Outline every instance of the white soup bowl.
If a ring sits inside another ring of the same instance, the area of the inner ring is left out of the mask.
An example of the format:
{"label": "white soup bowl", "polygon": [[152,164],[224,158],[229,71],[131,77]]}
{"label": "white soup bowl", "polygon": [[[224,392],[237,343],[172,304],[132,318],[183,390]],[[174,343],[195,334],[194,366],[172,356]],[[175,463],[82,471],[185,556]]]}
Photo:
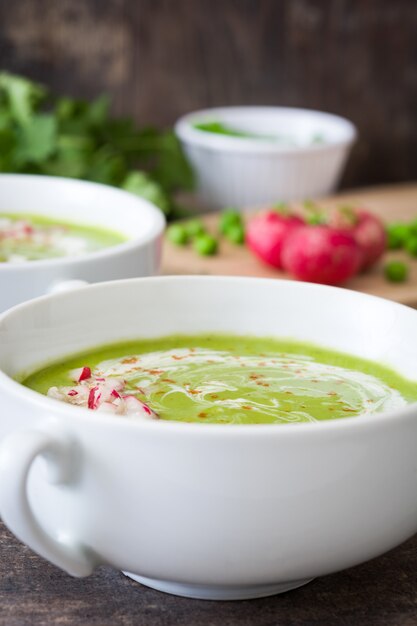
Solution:
{"label": "white soup bowl", "polygon": [[[324,112],[295,108],[252,106],[241,106],[206,109],[188,114],[179,119],[175,127],[176,133],[196,174],[197,191],[205,207],[213,210],[228,206],[245,208],[285,201],[301,200],[323,196],[335,190],[357,133],[355,126],[345,118]],[[262,139],[237,137],[203,131],[193,126],[197,123],[217,121],[231,128],[260,135],[285,135],[294,140],[294,145]],[[321,142],[313,142],[315,134],[323,137]]]}
{"label": "white soup bowl", "polygon": [[99,563],[111,564],[144,584],[171,593],[199,598],[228,599],[259,597],[292,589],[312,579],[371,559],[401,543],[417,531],[417,405],[392,412],[305,424],[265,425],[198,424],[157,420],[141,422],[100,414],[53,400],[19,384],[14,377],[49,362],[105,343],[174,334],[223,333],[296,339],[383,363],[412,379],[417,374],[417,311],[378,298],[330,287],[277,280],[207,277],[161,277],[112,282],[45,297],[20,305],[0,317],[0,392],[2,400],[0,427],[0,512],[7,526],[35,551],[74,576],[88,576]]}
{"label": "white soup bowl", "polygon": [[30,175],[2,174],[0,178],[0,213],[22,213],[36,215],[86,226],[106,228],[117,232],[126,237],[125,242],[78,256],[70,256],[17,263],[0,263],[0,312],[16,304],[52,291],[71,288],[81,282],[98,282],[116,279],[152,275],[158,272],[165,219],[161,211],[149,202],[124,191],[105,185],[64,178]]}

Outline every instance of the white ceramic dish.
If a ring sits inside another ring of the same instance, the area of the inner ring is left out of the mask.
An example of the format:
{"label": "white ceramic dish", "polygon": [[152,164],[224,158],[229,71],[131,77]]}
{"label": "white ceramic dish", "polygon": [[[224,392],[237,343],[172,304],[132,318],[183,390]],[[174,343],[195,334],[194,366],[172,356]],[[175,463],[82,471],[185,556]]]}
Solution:
{"label": "white ceramic dish", "polygon": [[100,563],[110,564],[150,587],[190,597],[225,599],[260,597],[294,588],[317,576],[328,574],[377,556],[411,536],[417,529],[417,404],[391,413],[307,424],[283,425],[216,425],[152,421],[139,423],[66,405],[31,391],[13,380],[14,375],[75,351],[123,339],[209,331],[295,338],[385,363],[411,379],[417,375],[417,311],[384,300],[351,291],[296,282],[241,278],[162,277],[114,282],[34,300],[9,311],[0,318],[0,392],[2,400],[0,427],[0,511],[5,523],[24,543],[74,576],[86,576]]}
{"label": "white ceramic dish", "polygon": [[117,231],[128,238],[125,243],[80,256],[32,261],[19,264],[0,263],[0,312],[14,305],[52,290],[58,290],[71,287],[80,281],[95,282],[114,279],[153,275],[159,268],[162,235],[165,223],[162,212],[150,203],[129,193],[108,186],[71,179],[41,176],[2,174],[0,178],[0,212],[15,213],[30,213],[89,226],[98,226]]}
{"label": "white ceramic dish", "polygon": [[[188,114],[179,119],[174,128],[196,174],[198,192],[206,208],[215,209],[230,206],[242,208],[285,201],[299,200],[323,196],[336,188],[351,147],[357,135],[356,129],[352,123],[342,117],[317,111],[293,108],[249,106],[206,109]],[[196,122],[219,121],[233,128],[262,135],[283,134],[295,139],[296,146],[289,146],[281,143],[256,139],[240,138],[202,131],[192,127]],[[320,143],[312,143],[313,136],[321,133],[324,141]]]}

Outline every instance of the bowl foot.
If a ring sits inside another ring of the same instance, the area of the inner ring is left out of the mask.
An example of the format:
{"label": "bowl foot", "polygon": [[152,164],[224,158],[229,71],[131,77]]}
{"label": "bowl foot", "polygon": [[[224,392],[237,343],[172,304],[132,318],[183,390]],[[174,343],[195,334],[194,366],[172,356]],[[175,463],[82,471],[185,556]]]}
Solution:
{"label": "bowl foot", "polygon": [[128,577],[144,585],[163,592],[194,599],[215,600],[239,600],[259,598],[265,597],[286,592],[297,588],[308,583],[314,579],[307,579],[290,582],[264,585],[242,586],[226,586],[204,585],[184,584],[148,578],[127,572],[122,572]]}

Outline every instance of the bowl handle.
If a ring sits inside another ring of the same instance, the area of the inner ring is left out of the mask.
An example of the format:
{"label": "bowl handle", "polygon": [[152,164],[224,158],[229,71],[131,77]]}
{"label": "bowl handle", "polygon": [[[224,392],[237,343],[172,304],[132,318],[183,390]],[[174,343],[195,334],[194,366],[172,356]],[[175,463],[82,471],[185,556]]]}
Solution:
{"label": "bowl handle", "polygon": [[47,464],[49,482],[57,484],[70,485],[74,479],[76,464],[76,444],[67,434],[35,430],[21,430],[12,432],[0,445],[0,513],[6,526],[23,542],[44,558],[74,576],[81,577],[91,574],[98,562],[93,552],[73,537],[55,539],[44,530],[33,515],[27,493],[28,476],[33,463],[38,456],[44,457]]}

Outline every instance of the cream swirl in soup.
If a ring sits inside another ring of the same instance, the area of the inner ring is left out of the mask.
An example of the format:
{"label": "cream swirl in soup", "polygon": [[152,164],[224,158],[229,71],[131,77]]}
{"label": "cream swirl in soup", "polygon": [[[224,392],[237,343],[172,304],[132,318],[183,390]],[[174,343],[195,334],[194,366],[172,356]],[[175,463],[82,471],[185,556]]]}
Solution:
{"label": "cream swirl in soup", "polygon": [[23,382],[29,386],[58,400],[95,410],[121,416],[207,423],[243,424],[248,423],[270,423],[279,424],[317,421],[380,413],[403,407],[417,399],[417,385],[402,378],[394,372],[377,364],[309,345],[263,339],[213,335],[213,336],[165,338],[102,348],[39,371]]}

